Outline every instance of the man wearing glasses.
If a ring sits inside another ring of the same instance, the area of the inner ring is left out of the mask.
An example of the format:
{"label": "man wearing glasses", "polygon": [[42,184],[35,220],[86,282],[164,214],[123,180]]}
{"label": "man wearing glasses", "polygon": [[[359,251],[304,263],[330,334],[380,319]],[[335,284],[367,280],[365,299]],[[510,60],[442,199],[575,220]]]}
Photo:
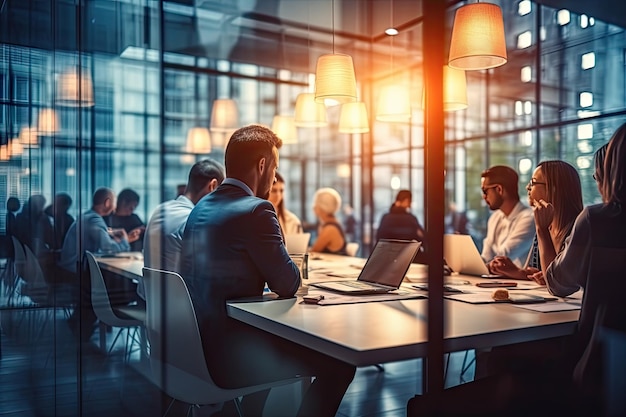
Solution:
{"label": "man wearing glasses", "polygon": [[496,256],[505,256],[511,259],[518,267],[522,267],[530,250],[535,232],[534,219],[532,210],[520,202],[518,187],[519,176],[511,167],[498,165],[483,171],[481,175],[481,187],[483,198],[491,210],[495,211],[489,218],[487,228],[487,234],[483,242],[482,257],[488,264]]}

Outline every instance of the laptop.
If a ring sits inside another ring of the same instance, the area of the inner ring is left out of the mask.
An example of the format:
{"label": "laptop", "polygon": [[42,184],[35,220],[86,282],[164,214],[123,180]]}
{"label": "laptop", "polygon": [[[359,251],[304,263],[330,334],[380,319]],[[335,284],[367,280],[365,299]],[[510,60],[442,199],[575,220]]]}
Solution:
{"label": "laptop", "polygon": [[470,235],[452,234],[445,234],[443,240],[444,258],[446,263],[453,271],[461,274],[472,275],[487,277],[500,277],[496,275],[491,275],[475,244]]}
{"label": "laptop", "polygon": [[285,234],[285,243],[288,254],[300,254],[308,252],[308,248],[311,234],[309,233],[294,233],[290,234]]}
{"label": "laptop", "polygon": [[319,288],[351,295],[359,295],[385,293],[398,289],[414,257],[421,246],[421,242],[401,240],[380,239],[367,260],[356,281],[330,281],[308,284]]}

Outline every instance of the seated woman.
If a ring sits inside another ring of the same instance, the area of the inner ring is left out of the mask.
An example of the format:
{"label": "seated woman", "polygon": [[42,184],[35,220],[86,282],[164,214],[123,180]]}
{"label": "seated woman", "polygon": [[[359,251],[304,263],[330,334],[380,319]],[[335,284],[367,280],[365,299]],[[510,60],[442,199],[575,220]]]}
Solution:
{"label": "seated woman", "polygon": [[579,175],[574,167],[563,161],[554,160],[541,162],[536,168],[526,188],[528,192],[529,203],[533,210],[535,219],[536,235],[524,268],[518,268],[509,258],[502,256],[495,257],[489,264],[489,269],[495,273],[516,279],[535,279],[539,284],[546,285],[542,273],[564,247],[566,239],[569,235],[576,218],[583,208],[581,187]]}
{"label": "seated woman", "polygon": [[276,181],[272,186],[268,200],[271,202],[275,209],[279,222],[283,234],[287,234],[302,233],[302,226],[299,218],[292,212],[285,208],[284,199],[285,179],[277,172],[275,175]]}
{"label": "seated woman", "polygon": [[317,239],[311,248],[312,252],[332,253],[337,254],[346,255],[346,244],[347,244],[343,230],[335,215],[341,206],[341,198],[338,192],[332,188],[322,188],[317,190],[314,196],[313,210],[319,220],[318,235]]}

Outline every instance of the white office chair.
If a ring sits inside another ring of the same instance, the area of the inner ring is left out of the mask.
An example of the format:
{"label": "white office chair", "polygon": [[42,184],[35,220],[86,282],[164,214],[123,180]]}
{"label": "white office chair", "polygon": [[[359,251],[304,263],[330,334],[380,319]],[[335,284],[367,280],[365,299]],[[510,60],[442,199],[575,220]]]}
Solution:
{"label": "white office chair", "polygon": [[346,244],[346,252],[348,256],[352,256],[352,257],[356,256],[359,249],[359,243],[355,242],[351,242]]}
{"label": "white office chair", "polygon": [[[159,270],[145,267],[143,271],[146,298],[147,318],[146,325],[150,346],[150,361],[154,383],[163,391],[174,399],[192,405],[201,405],[216,404],[233,400],[238,413],[242,415],[239,397],[252,393],[278,386],[302,381],[302,378],[295,378],[272,383],[234,389],[222,389],[215,384],[207,368],[199,329],[195,311],[186,284],[178,273]],[[169,412],[170,405],[164,415]]]}
{"label": "white office chair", "polygon": [[[143,306],[132,305],[116,306],[112,306],[110,300],[108,291],[99,266],[92,252],[86,251],[85,256],[88,262],[91,284],[91,299],[94,312],[99,321],[109,326],[120,328],[113,341],[108,351],[109,354],[113,349],[119,337],[124,330],[127,330],[126,343],[124,360],[129,359],[131,354],[132,342],[137,341],[137,328],[145,323],[146,312]],[[132,329],[136,330],[132,335],[130,331]]]}

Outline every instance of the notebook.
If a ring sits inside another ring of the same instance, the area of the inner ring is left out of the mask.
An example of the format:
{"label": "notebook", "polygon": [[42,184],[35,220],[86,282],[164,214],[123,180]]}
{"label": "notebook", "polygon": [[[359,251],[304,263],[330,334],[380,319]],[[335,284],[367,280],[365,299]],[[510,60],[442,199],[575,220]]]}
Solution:
{"label": "notebook", "polygon": [[299,254],[306,253],[308,250],[309,242],[311,234],[309,233],[295,233],[291,234],[285,234],[285,243],[288,254]]}
{"label": "notebook", "polygon": [[354,295],[385,293],[398,289],[414,257],[419,249],[422,242],[401,240],[380,239],[367,260],[356,281],[330,281],[308,284],[319,288]]}
{"label": "notebook", "polygon": [[494,277],[499,277],[496,275],[491,275],[488,269],[470,235],[452,234],[446,234],[443,241],[444,251],[444,258],[447,264],[453,271],[461,274]]}

